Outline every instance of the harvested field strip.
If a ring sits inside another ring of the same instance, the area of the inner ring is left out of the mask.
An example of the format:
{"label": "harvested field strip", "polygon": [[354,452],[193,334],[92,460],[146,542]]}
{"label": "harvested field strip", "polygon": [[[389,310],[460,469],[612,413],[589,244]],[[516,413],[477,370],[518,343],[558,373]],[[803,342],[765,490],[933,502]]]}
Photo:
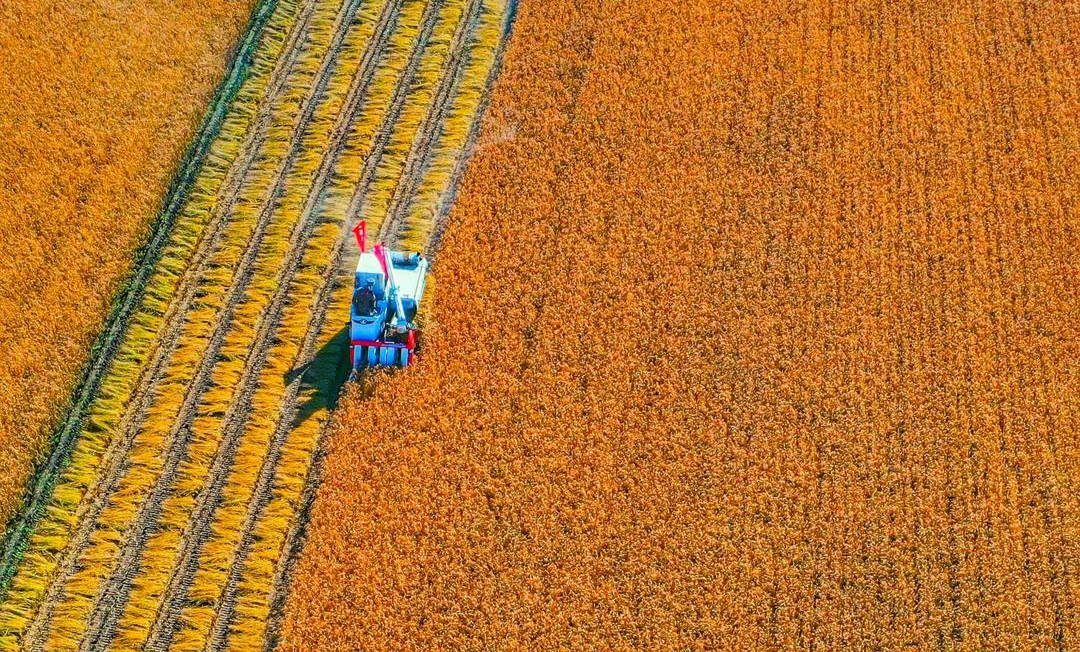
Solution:
{"label": "harvested field strip", "polygon": [[[224,143],[234,155],[239,148],[240,156],[234,156],[223,179],[211,166],[202,177],[217,185],[218,199],[209,199],[214,189],[207,187],[205,196],[193,196],[186,206],[186,215],[198,223],[209,220],[162,319],[153,355],[142,367],[118,424],[109,424],[121,434],[111,438],[97,482],[85,493],[76,514],[79,527],[65,541],[70,541],[57,562],[57,573],[27,634],[30,648],[40,646],[41,627],[51,619],[51,606],[65,578],[69,577],[91,529],[122,475],[122,468],[134,437],[153,396],[150,390],[159,378],[176,346],[180,331],[179,324],[191,306],[210,253],[219,245],[228,212],[235,203],[241,186],[238,181],[248,174],[259,150],[253,145],[263,140],[271,117],[272,100],[278,96],[299,51],[295,42],[306,33],[315,4],[308,0],[283,43],[275,42],[268,55],[284,51],[277,60],[267,83],[254,84],[253,90],[266,88],[258,114],[240,143],[239,136],[245,129],[235,125],[226,125]],[[238,102],[239,106],[260,101],[259,95],[244,93]],[[248,113],[237,110],[232,114],[244,118]],[[270,30],[266,37],[274,39],[278,31]],[[161,310],[151,311],[151,317],[158,317]],[[130,375],[121,378],[130,382]]]}
{"label": "harvested field strip", "polygon": [[474,25],[474,11],[466,11],[474,7],[478,10],[481,3],[477,0],[470,0],[467,8],[464,2],[448,3],[440,17],[440,25],[446,29],[438,29],[432,38],[409,92],[409,98],[399,116],[399,122],[388,139],[385,151],[371,183],[364,196],[359,218],[381,226],[378,231],[371,230],[381,234],[385,227],[384,218],[388,216],[389,203],[404,169],[410,148],[430,107],[444,72],[453,74],[453,68],[446,70],[448,60],[453,56],[452,48],[455,44],[464,47],[466,37]]}
{"label": "harvested field strip", "polygon": [[[424,204],[430,196],[431,189],[425,183],[438,177],[437,171],[425,177],[425,182],[421,187],[418,208],[414,209],[414,219],[430,219],[432,224],[428,233],[424,253],[432,260],[437,253],[449,219],[450,210],[470,159],[474,151],[483,121],[481,117],[486,115],[493,85],[501,70],[503,60],[518,9],[518,0],[506,0],[499,35],[486,35],[482,41],[495,37],[497,41],[478,102],[470,115],[466,114],[466,105],[476,72],[470,73],[466,80],[466,86],[462,93],[462,102],[458,110],[447,119],[451,122],[460,119],[470,119],[470,125],[464,132],[464,139],[453,156],[455,160],[444,189],[433,206]],[[431,319],[431,310],[435,303],[435,286],[432,278],[417,315],[421,328]],[[448,146],[437,156],[439,161],[447,159],[447,151],[459,145]],[[499,138],[513,137],[513,130],[506,130]],[[446,130],[456,133],[458,128],[450,124]],[[407,230],[402,241],[407,242],[410,236]],[[481,53],[476,60],[485,56]]]}
{"label": "harvested field strip", "polygon": [[492,80],[491,75],[496,71],[497,55],[507,28],[506,22],[512,18],[511,9],[503,2],[489,2],[483,7],[476,36],[471,43],[467,66],[450,109],[439,123],[440,137],[431,152],[427,168],[412,199],[407,205],[404,219],[396,237],[399,247],[408,250],[431,251],[436,224],[445,214],[440,211],[440,206],[453,191],[453,174],[461,165],[473,126],[480,123],[475,118],[480,113],[482,100]]}
{"label": "harvested field strip", "polygon": [[[229,624],[227,640],[218,642],[214,649],[259,650],[267,638],[273,639],[275,620],[268,623],[275,596],[284,546],[303,489],[315,443],[325,418],[325,409],[334,387],[327,380],[339,377],[334,363],[346,354],[341,341],[329,342],[339,329],[335,323],[322,341],[316,338],[324,322],[343,245],[348,234],[340,223],[324,230],[327,246],[323,251],[313,249],[317,257],[305,281],[310,289],[297,291],[297,296],[309,296],[313,291],[319,298],[306,310],[293,318],[296,333],[307,331],[301,351],[293,354],[293,359],[299,359],[295,369],[307,371],[295,379],[281,407],[275,430],[284,443],[276,468],[269,500],[251,523],[251,548],[245,555],[245,569],[227,601],[236,603],[233,623],[216,623],[216,629],[224,634],[224,625]],[[417,65],[412,66],[415,77],[399,81],[398,91],[408,91],[400,99],[398,108],[392,107],[373,147],[372,157],[365,162],[346,215],[352,215],[374,179],[388,167],[401,169],[392,148],[385,146],[404,132],[411,138],[419,121],[405,119],[416,105],[430,101],[429,84],[422,83],[422,72],[447,59],[449,37],[461,28],[465,3],[448,4],[439,11],[434,33],[425,42]],[[382,214],[372,215],[369,228],[376,233],[383,218]],[[303,385],[303,378],[309,375],[325,384]],[[345,298],[346,308],[351,287],[347,285],[336,296]],[[309,360],[314,350],[327,351],[318,361]],[[297,405],[303,405],[301,413],[297,414]],[[432,84],[437,78],[426,77]]]}
{"label": "harvested field strip", "polygon": [[[191,582],[200,550],[210,532],[211,520],[223,494],[244,429],[252,410],[252,394],[259,376],[264,374],[269,351],[280,334],[281,317],[288,301],[293,279],[301,268],[302,255],[318,223],[317,208],[329,185],[333,170],[343,150],[351,125],[388,43],[401,9],[401,0],[391,0],[384,4],[380,15],[365,16],[363,33],[357,32],[351,42],[359,44],[369,41],[367,47],[341,57],[363,61],[358,67],[350,63],[347,68],[356,70],[351,86],[343,86],[347,91],[344,106],[327,103],[330,141],[305,143],[307,152],[322,152],[313,171],[299,176],[294,188],[284,196],[277,210],[298,216],[291,240],[290,255],[274,281],[272,297],[267,284],[267,300],[252,311],[252,320],[259,319],[252,330],[254,337],[244,337],[245,363],[241,374],[238,364],[223,386],[233,388],[232,402],[210,407],[213,414],[224,414],[224,418],[207,424],[207,433],[220,433],[222,439],[208,438],[216,444],[210,476],[191,483],[203,487],[195,500],[195,514],[184,511],[177,516],[176,523],[185,523],[178,559],[161,564],[162,575],[147,582],[152,587],[167,585],[166,599],[157,611],[154,633],[147,645],[147,649],[166,649],[170,643],[177,616]],[[173,551],[173,543],[168,541],[161,554]],[[279,384],[281,374],[271,371],[273,379]],[[242,355],[238,344],[236,358]],[[226,347],[225,358],[231,357]]]}
{"label": "harvested field strip", "polygon": [[[284,574],[296,540],[294,517],[304,498],[312,454],[341,378],[339,368],[345,354],[335,317],[347,314],[351,274],[340,275],[355,254],[348,228],[362,215],[377,234],[392,203],[395,219],[419,240],[425,227],[414,225],[410,213],[421,188],[432,201],[457,159],[493,59],[505,10],[498,2],[398,0],[281,0],[259,45],[250,78],[244,83],[191,193],[125,341],[125,350],[107,379],[48,514],[34,534],[33,551],[19,568],[9,598],[0,608],[0,645],[9,650],[211,650],[261,648],[275,633],[270,609],[282,596]],[[448,130],[440,125],[456,116],[460,121]]]}
{"label": "harvested field strip", "polygon": [[[346,86],[354,71],[341,69],[348,58],[344,46],[352,29],[360,29],[355,23],[359,1],[355,0],[342,5],[331,23],[327,15],[327,35],[331,35],[329,47],[320,57],[311,56],[311,61],[320,61],[314,85],[304,96],[301,119],[289,138],[278,141],[288,146],[284,162],[271,181],[268,196],[261,187],[251,202],[240,206],[249,209],[257,226],[253,236],[247,241],[240,266],[225,294],[209,337],[210,346],[199,362],[195,376],[187,386],[184,403],[169,431],[170,446],[160,474],[149,497],[143,501],[121,548],[117,570],[98,595],[83,648],[102,649],[111,639],[116,621],[128,603],[128,595],[148,538],[167,504],[176,504],[169,494],[179,492],[178,501],[191,500],[205,461],[211,457],[216,446],[216,434],[209,442],[202,436],[207,428],[216,433],[206,417],[228,402],[230,367],[218,368],[217,358],[227,361],[239,354],[229,346],[233,337],[246,337],[263,306],[242,299],[264,295],[268,283],[272,285],[280,260],[296,255],[298,242],[291,235],[297,227],[296,215],[274,209],[294,191],[293,179],[309,177],[312,165],[308,151],[324,149],[329,135],[323,108],[332,116],[340,107],[342,82]],[[167,529],[156,535],[156,540],[179,533]],[[221,382],[223,373],[226,386],[212,384],[216,374]],[[162,562],[157,557],[149,562]]]}
{"label": "harvested field strip", "polygon": [[[415,193],[432,150],[435,136],[445,115],[449,110],[453,95],[466,68],[471,42],[477,27],[482,8],[481,0],[474,0],[469,3],[460,19],[449,46],[449,51],[440,71],[433,76],[439,81],[431,86],[428,105],[411,138],[412,143],[402,162],[401,171],[378,231],[381,240],[398,245],[396,235],[406,209]],[[421,81],[427,76],[427,71],[421,68]]]}
{"label": "harvested field strip", "polygon": [[455,165],[463,153],[467,138],[489,80],[489,71],[493,69],[496,54],[504,29],[506,6],[503,2],[489,2],[480,7],[475,33],[461,53],[453,75],[446,73],[443,79],[445,87],[439,90],[443,95],[429,113],[422,128],[417,135],[411,152],[412,178],[399,181],[387,218],[388,237],[401,249],[425,251],[434,227],[438,202],[448,190]]}
{"label": "harvested field strip", "polygon": [[0,649],[16,649],[41,601],[58,561],[68,545],[73,529],[82,517],[91,488],[97,485],[104,451],[116,437],[118,427],[144,365],[154,349],[168,304],[198,244],[209,216],[209,209],[231,163],[235,158],[251,117],[235,107],[256,102],[263,92],[294,12],[294,5],[283,1],[278,6],[265,28],[251,66],[251,73],[240,89],[202,166],[155,269],[146,283],[141,305],[129,321],[124,338],[90,408],[66,469],[32,534],[0,609]]}
{"label": "harvested field strip", "polygon": [[[281,599],[283,588],[281,582],[287,556],[294,550],[283,539],[296,533],[287,531],[297,511],[315,446],[325,418],[325,409],[333,394],[326,380],[336,377],[334,363],[344,355],[347,344],[337,337],[339,330],[336,325],[324,329],[326,314],[344,314],[347,310],[351,285],[333,287],[333,272],[345,234],[339,227],[335,242],[333,229],[327,229],[326,236],[333,252],[330,264],[320,261],[311,267],[326,269],[311,314],[296,318],[298,334],[303,323],[310,325],[294,369],[307,371],[298,378],[281,406],[281,416],[277,428],[291,425],[287,446],[283,452],[272,498],[266,509],[267,515],[255,526],[254,547],[250,554],[252,562],[240,581],[238,592],[237,620],[228,649],[255,649],[269,635],[273,642],[278,614],[267,623],[268,610]],[[501,7],[481,14],[479,2],[468,6],[458,16],[471,16],[464,31],[457,32],[459,38],[452,38],[464,52],[472,38],[483,37],[499,39],[502,29],[476,31],[476,16],[481,15],[500,27],[503,15]],[[464,71],[469,58],[458,57],[455,66]],[[448,111],[445,103],[430,107],[433,113]],[[482,81],[488,78],[487,69],[478,71]],[[366,189],[366,179],[362,178],[357,190]],[[415,130],[419,122],[406,123],[402,124]],[[399,161],[389,160],[386,164],[400,168]],[[313,350],[330,353],[313,358]],[[430,102],[431,93],[416,94]],[[307,296],[310,290],[297,291],[297,296]],[[456,75],[455,69],[447,69],[445,74]],[[446,95],[442,102],[449,103],[452,98]],[[317,276],[311,275],[310,282],[315,283]],[[377,227],[381,220],[377,219],[372,223]]]}
{"label": "harvested field strip", "polygon": [[[232,472],[210,530],[210,537],[204,546],[180,619],[182,624],[172,649],[183,650],[202,650],[215,622],[227,625],[231,616],[220,612],[222,603],[231,612],[226,585],[235,588],[235,582],[227,578],[243,569],[242,561],[232,562],[242,554],[233,552],[244,532],[250,534],[249,500],[269,491],[265,464],[275,427],[275,420],[286,386],[281,380],[295,367],[295,351],[304,335],[307,322],[295,324],[286,320],[279,329],[258,389],[253,396],[250,419],[236,453]],[[369,86],[364,108],[354,118],[355,123],[343,148],[321,209],[323,216],[308,249],[308,256],[324,255],[333,249],[333,239],[339,237],[340,223],[345,221],[344,205],[335,205],[331,198],[342,194],[342,185],[347,189],[346,198],[350,195],[378,120],[372,120],[372,115],[384,115],[396,80],[408,58],[411,42],[416,38],[426,1],[414,0],[405,4],[397,21],[399,28],[392,36],[386,57]],[[303,282],[309,275],[322,273],[316,262],[306,260],[289,298],[286,314],[292,315],[305,309],[316,289]],[[276,459],[266,467],[272,473]],[[326,232],[333,232],[329,241]],[[280,449],[280,440],[273,448]]]}

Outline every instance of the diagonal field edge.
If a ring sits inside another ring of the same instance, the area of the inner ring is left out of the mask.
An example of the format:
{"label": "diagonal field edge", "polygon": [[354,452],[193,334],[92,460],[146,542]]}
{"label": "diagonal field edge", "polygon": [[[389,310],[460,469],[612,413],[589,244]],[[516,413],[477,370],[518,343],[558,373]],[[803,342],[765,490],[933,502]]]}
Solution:
{"label": "diagonal field edge", "polygon": [[[394,248],[400,243],[401,231],[407,218],[409,209],[416,196],[418,188],[428,170],[444,127],[447,115],[456,97],[471,54],[469,47],[472,36],[478,27],[478,22],[483,9],[483,1],[476,3],[474,12],[470,13],[467,33],[459,34],[455,41],[458,45],[453,48],[445,65],[446,70],[435,89],[427,111],[418,129],[404,161],[402,170],[387,207],[386,215],[380,226],[379,239]],[[504,32],[500,32],[499,40],[501,44]],[[503,8],[504,18],[509,9]],[[470,126],[477,122],[475,115]]]}
{"label": "diagonal field edge", "polygon": [[62,418],[50,437],[50,453],[34,472],[28,490],[16,515],[8,525],[0,542],[0,601],[5,598],[11,580],[21,560],[29,538],[58,482],[60,474],[67,464],[89,408],[112,364],[114,357],[127,330],[127,323],[143,296],[145,285],[157,264],[182,206],[224,121],[227,108],[248,75],[259,39],[279,0],[260,0],[247,26],[243,37],[230,56],[226,74],[216,90],[196,139],[188,147],[167,190],[159,213],[151,225],[149,240],[135,252],[134,270],[116,294],[102,331],[91,348],[89,357]]}
{"label": "diagonal field edge", "polygon": [[457,195],[458,190],[467,165],[473,154],[483,119],[490,102],[491,90],[500,73],[507,45],[511,36],[518,6],[518,0],[509,0],[507,7],[501,36],[488,77],[475,116],[465,140],[464,146],[438,205],[435,220],[424,253],[431,261],[436,256],[449,219],[449,212]]}

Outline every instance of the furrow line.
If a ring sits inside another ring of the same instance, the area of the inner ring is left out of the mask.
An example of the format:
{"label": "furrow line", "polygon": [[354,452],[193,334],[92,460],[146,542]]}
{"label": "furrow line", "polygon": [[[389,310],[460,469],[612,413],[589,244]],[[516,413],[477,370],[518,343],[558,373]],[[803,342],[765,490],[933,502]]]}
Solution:
{"label": "furrow line", "polygon": [[289,247],[290,255],[278,276],[277,288],[269,306],[262,316],[234,400],[225,416],[222,442],[213,462],[207,483],[197,499],[195,508],[181,538],[182,542],[178,565],[167,586],[145,648],[149,652],[168,650],[175,633],[179,615],[194,577],[202,547],[210,534],[210,524],[220,500],[242,434],[252,408],[251,398],[262,371],[288,297],[288,290],[302,262],[304,249],[315,227],[319,207],[348,134],[397,22],[404,0],[386,0],[375,33],[367,48],[342,109],[337,116],[331,139],[306,199],[300,219],[292,235]]}
{"label": "furrow line", "polygon": [[399,122],[411,89],[420,67],[424,52],[436,26],[439,12],[445,0],[434,0],[432,4],[431,11],[425,14],[423,30],[410,57],[409,63],[401,78],[396,86],[390,109],[384,119],[376,134],[370,154],[365,160],[358,184],[345,217],[350,220],[360,213],[364,197],[375,179],[376,173],[390,143],[395,127]]}
{"label": "furrow line", "polygon": [[[365,165],[362,178],[350,202],[341,233],[336,243],[331,262],[326,269],[315,304],[315,312],[296,368],[305,370],[290,385],[274,437],[274,456],[278,458],[297,414],[297,398],[308,368],[313,361],[315,344],[323,328],[332,296],[334,278],[338,272],[348,238],[348,228],[354,216],[360,213],[363,201],[377,168],[376,164]],[[317,438],[297,510],[288,530],[271,586],[270,602],[271,608],[266,627],[266,652],[276,649],[285,603],[295,566],[304,542],[310,511],[321,477],[321,461],[325,454],[323,432]],[[472,0],[456,31],[451,55],[457,67],[452,69],[454,78],[463,70],[465,61],[460,52],[467,44],[467,35],[475,28],[482,4],[481,0]],[[254,527],[269,498],[269,485],[275,469],[271,468],[265,481],[266,489],[260,495],[256,510],[245,523],[245,557],[251,545]],[[375,146],[381,157],[389,141],[390,135],[403,107],[407,89],[402,95],[393,115],[387,117]],[[242,570],[238,569],[231,576],[227,588],[234,587]],[[420,62],[418,57],[410,65],[411,76],[415,76]],[[430,111],[442,113],[446,107],[442,104],[434,104]],[[451,93],[442,96],[442,103],[449,104],[452,98]],[[223,652],[224,645],[211,648],[211,652]],[[411,87],[411,83],[400,83],[399,90]],[[230,601],[235,603],[235,587]],[[260,485],[264,484],[264,478],[260,475]],[[380,225],[380,233],[386,226]]]}
{"label": "furrow line", "polygon": [[201,276],[221,240],[230,213],[237,200],[243,184],[255,161],[259,143],[264,139],[272,115],[271,108],[273,102],[280,94],[299,53],[298,42],[307,33],[317,0],[307,0],[302,13],[290,31],[282,57],[275,64],[255,123],[251,125],[240,148],[245,156],[234,160],[219,191],[225,195],[215,205],[205,235],[201,240],[181,280],[175,300],[165,312],[163,332],[150,362],[142,371],[136,384],[136,391],[120,422],[120,436],[113,439],[105,453],[103,468],[75,514],[79,523],[57,566],[57,571],[27,632],[26,648],[37,651],[43,647],[53,608],[65,583],[75,571],[79,556],[87,544],[98,517],[107,504],[109,496],[115,491],[137,432],[154,397],[153,388],[162,377],[167,363],[177,345],[181,331],[181,324],[195,297]]}
{"label": "furrow line", "polygon": [[335,24],[334,38],[322,61],[316,84],[311,89],[293,134],[284,164],[278,171],[269,195],[264,203],[251,238],[241,260],[237,273],[225,299],[223,308],[198,368],[188,387],[180,413],[169,435],[171,443],[162,471],[151,493],[140,506],[133,525],[124,535],[117,564],[105,587],[95,601],[80,652],[95,652],[107,646],[117,617],[122,610],[143,546],[159,515],[162,503],[168,494],[187,445],[196,407],[206,389],[216,357],[232,320],[233,313],[253,274],[257,255],[274,207],[283,191],[288,174],[300,153],[303,136],[329,81],[338,51],[342,45],[360,0],[350,0],[343,8]]}
{"label": "furrow line", "polygon": [[[479,122],[481,102],[491,80],[496,57],[510,18],[506,3],[502,0],[484,0],[475,31],[469,43],[464,70],[452,94],[453,98],[441,121],[437,135],[433,134],[422,172],[412,194],[405,205],[399,228],[394,233],[395,248],[401,250],[425,251],[430,249],[430,240],[440,218],[439,206],[449,192],[455,170],[465,153],[469,134]],[[426,310],[423,304],[417,318],[423,321]],[[424,304],[430,305],[431,297],[426,296]],[[385,207],[388,211],[391,203],[388,197]]]}

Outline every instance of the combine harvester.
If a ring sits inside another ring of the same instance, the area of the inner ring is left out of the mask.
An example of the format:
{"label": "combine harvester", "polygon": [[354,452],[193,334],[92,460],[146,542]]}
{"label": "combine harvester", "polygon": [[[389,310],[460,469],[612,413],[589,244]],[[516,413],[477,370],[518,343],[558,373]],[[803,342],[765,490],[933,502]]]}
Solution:
{"label": "combine harvester", "polygon": [[353,378],[365,367],[384,366],[404,367],[413,363],[417,350],[417,326],[415,321],[425,287],[429,265],[427,259],[419,254],[389,250],[377,243],[369,252],[366,247],[366,226],[361,221],[354,230],[360,250],[360,256],[355,270],[350,321],[350,356]]}

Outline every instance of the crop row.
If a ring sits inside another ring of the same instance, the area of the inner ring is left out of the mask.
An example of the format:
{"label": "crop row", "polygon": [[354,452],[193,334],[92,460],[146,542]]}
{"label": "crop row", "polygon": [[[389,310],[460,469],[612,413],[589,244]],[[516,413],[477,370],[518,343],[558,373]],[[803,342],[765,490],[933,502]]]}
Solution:
{"label": "crop row", "polygon": [[[321,352],[314,360],[305,360],[302,352],[299,359],[301,365],[310,361],[315,367],[307,373],[293,402],[294,408],[281,414],[288,420],[275,426],[288,428],[288,439],[265,516],[255,525],[249,570],[239,581],[237,619],[233,631],[236,649],[256,650],[267,635],[267,621],[274,622],[271,610],[279,599],[282,545],[287,555],[293,547],[285,541],[289,535],[295,536],[296,513],[299,508],[318,439],[327,418],[326,407],[334,392],[328,381],[336,377],[333,366],[345,356],[347,344],[338,337],[337,316],[347,314],[352,276],[345,276],[337,287],[327,284],[335,280],[333,273],[340,263],[335,257],[339,255],[348,221],[342,222],[339,217],[326,226],[324,246],[312,247],[309,283],[294,294],[299,297],[309,296],[321,285],[326,298],[295,314],[293,322],[297,336],[307,328],[306,338],[313,339],[308,348]],[[437,73],[418,77],[422,82],[409,92],[406,110],[431,100],[430,88],[455,71],[444,69]],[[434,34],[449,34],[460,28],[463,13],[468,12],[469,2],[456,7],[450,6],[441,10]],[[403,120],[396,124],[391,142],[410,142],[416,138],[420,120]],[[420,70],[426,61],[431,69],[448,59],[449,51],[438,44],[451,41],[432,38],[436,45],[423,55]],[[380,167],[401,170],[408,148],[388,148]],[[475,29],[464,41],[476,49],[484,36],[499,38],[490,31]],[[501,21],[502,13],[497,7],[483,13],[482,25]],[[373,214],[373,225],[378,228],[385,214]],[[456,94],[451,106],[457,108],[464,95]],[[464,71],[470,57],[456,64]],[[478,72],[481,82],[487,78],[487,69]],[[363,190],[367,180],[362,177],[356,189]],[[480,7],[472,4],[474,16],[480,15]],[[445,152],[446,157],[458,156],[459,152]]]}
{"label": "crop row", "polygon": [[298,144],[316,124],[314,111],[332,66],[330,47],[336,35],[351,19],[343,14],[351,5],[324,4],[317,12],[293,77],[275,112],[283,117],[272,122],[263,151],[251,175],[244,179],[240,199],[230,216],[228,232],[200,278],[199,300],[185,315],[179,345],[162,380],[154,388],[157,399],[151,407],[128,456],[128,468],[102,516],[56,610],[50,649],[74,649],[84,636],[111,637],[110,624],[126,604],[129,579],[135,576],[144,546],[176,533],[167,527],[145,542],[162,509],[172,506],[176,501],[161,502],[167,497],[185,501],[184,492],[192,492],[183,482],[199,471],[190,469],[212,454],[203,435],[206,402],[211,404],[229,392],[228,386],[213,385],[215,358],[221,354],[228,361],[226,347],[231,333],[244,332],[245,319],[259,314],[242,298],[258,291],[259,285],[274,277],[275,261],[285,253],[293,222],[270,209],[294,169],[300,174],[304,165]]}

